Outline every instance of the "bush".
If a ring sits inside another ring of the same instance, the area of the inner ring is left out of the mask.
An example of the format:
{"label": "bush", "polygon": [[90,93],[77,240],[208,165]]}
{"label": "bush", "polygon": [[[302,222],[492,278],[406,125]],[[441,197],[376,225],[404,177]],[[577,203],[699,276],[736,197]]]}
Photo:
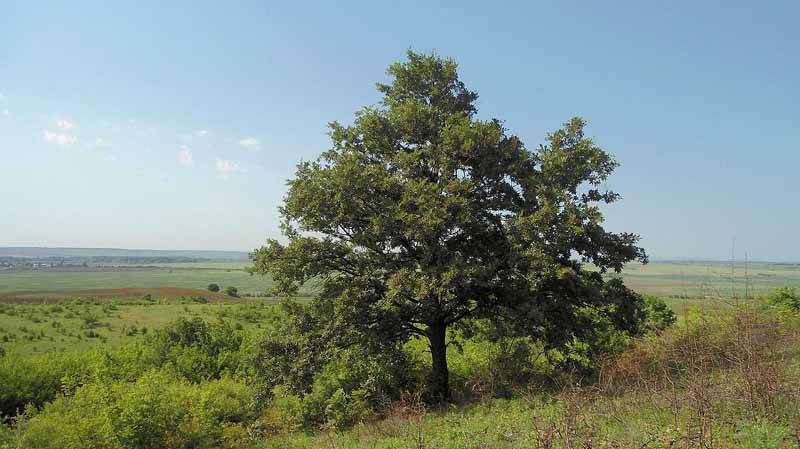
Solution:
{"label": "bush", "polygon": [[769,307],[777,309],[781,315],[795,315],[800,313],[800,295],[795,288],[784,287],[775,289],[764,298],[763,302]]}
{"label": "bush", "polygon": [[[288,313],[283,320],[276,321],[274,328],[257,343],[253,359],[254,376],[259,383],[258,394],[260,399],[271,403],[267,415],[274,417],[264,422],[270,429],[282,429],[298,425],[295,410],[301,404],[302,425],[309,429],[321,427],[342,428],[373,415],[380,414],[391,401],[398,398],[403,389],[410,387],[410,373],[413,371],[402,348],[390,345],[371,347],[358,343],[358,338],[345,350],[329,344],[333,337],[317,326],[316,315],[309,306],[288,305]],[[285,407],[292,418],[288,421],[279,419]]]}
{"label": "bush", "polygon": [[221,321],[211,326],[200,318],[189,320],[182,318],[152,335],[148,340],[148,345],[153,348],[157,367],[169,365],[185,378],[193,382],[198,382],[202,380],[220,378],[224,373],[233,374],[238,370],[242,361],[240,351],[243,339],[243,333],[236,330],[226,322]]}
{"label": "bush", "polygon": [[301,392],[293,391],[289,386],[280,384],[274,386],[267,392],[269,397],[269,406],[263,418],[265,424],[271,431],[292,431],[301,428],[312,429],[322,427],[334,429],[344,428],[364,419],[380,414],[391,401],[398,398],[401,380],[404,376],[399,364],[387,357],[381,357],[374,354],[367,358],[362,350],[352,348],[339,354],[335,359],[324,365],[320,372],[314,374],[312,383],[309,390]]}
{"label": "bush", "polygon": [[232,435],[231,428],[238,428],[243,435],[242,423],[253,421],[256,412],[250,400],[252,393],[246,385],[226,379],[207,382],[202,385],[192,385],[175,378],[166,371],[150,371],[134,382],[103,382],[84,385],[74,395],[61,397],[46,405],[39,414],[31,410],[18,422],[16,448],[52,448],[77,447],[88,449],[97,448],[145,449],[176,448],[207,448],[230,447],[226,442],[228,436]]}
{"label": "bush", "polygon": [[340,353],[323,367],[321,371],[315,375],[312,390],[303,397],[304,422],[308,427],[319,426],[340,429],[372,416],[380,414],[391,401],[398,398],[402,388],[406,383],[406,360],[401,351],[394,353],[374,354],[363,348],[353,347]]}
{"label": "bush", "polygon": [[[448,357],[450,364],[450,374],[454,397],[460,400],[467,400],[473,398],[510,398],[517,392],[552,372],[552,367],[544,357],[539,357],[543,352],[543,345],[529,338],[519,337],[507,337],[492,341],[478,335],[468,340],[459,340]],[[425,354],[424,342],[418,341],[414,350],[418,354]],[[420,362],[428,364],[424,358]],[[421,370],[421,375],[428,370]],[[426,379],[419,379],[420,383]]]}
{"label": "bush", "polygon": [[218,292],[220,291],[220,287],[219,285],[215,283],[212,283],[208,285],[207,290],[211,292]]}
{"label": "bush", "polygon": [[261,418],[263,424],[268,432],[273,433],[281,432],[286,433],[298,431],[302,429],[304,425],[304,415],[302,399],[298,395],[294,394],[285,386],[281,385],[276,385],[271,392],[272,399],[269,406]]}
{"label": "bush", "polygon": [[225,292],[228,296],[235,297],[239,297],[238,290],[236,287],[232,286],[228,286],[227,288],[226,286]]}
{"label": "bush", "polygon": [[11,417],[24,410],[26,406],[31,405],[39,407],[52,400],[63,391],[62,379],[66,376],[77,376],[77,373],[85,371],[91,354],[84,354],[79,356],[71,355],[23,356],[15,354],[10,354],[0,359],[0,417]]}
{"label": "bush", "polygon": [[675,324],[677,320],[676,315],[662,299],[654,296],[646,295],[642,297],[647,315],[645,326],[647,330],[659,333],[665,330]]}

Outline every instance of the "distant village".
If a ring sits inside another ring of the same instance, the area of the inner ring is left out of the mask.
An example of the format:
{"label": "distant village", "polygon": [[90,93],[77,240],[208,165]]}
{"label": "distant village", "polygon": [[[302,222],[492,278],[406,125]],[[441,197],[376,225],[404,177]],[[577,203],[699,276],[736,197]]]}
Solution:
{"label": "distant village", "polygon": [[211,259],[180,257],[109,257],[105,256],[79,257],[30,257],[0,256],[0,271],[53,270],[76,270],[100,267],[111,267],[123,265],[128,266],[167,263],[205,262]]}

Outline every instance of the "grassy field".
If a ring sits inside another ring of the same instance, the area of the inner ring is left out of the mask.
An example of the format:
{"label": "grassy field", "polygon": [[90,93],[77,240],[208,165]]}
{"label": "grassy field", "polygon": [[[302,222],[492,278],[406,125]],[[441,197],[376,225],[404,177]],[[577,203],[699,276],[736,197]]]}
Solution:
{"label": "grassy field", "polygon": [[[213,282],[223,287],[235,285],[243,295],[264,296],[273,286],[269,276],[251,275],[244,270],[244,263],[225,261],[203,262],[102,266],[56,270],[1,271],[0,277],[0,343],[9,351],[27,353],[58,351],[71,351],[100,346],[113,346],[139,335],[142,328],[157,329],[180,317],[224,318],[231,317],[245,327],[259,327],[258,309],[275,303],[274,298],[236,299],[206,291],[207,285]],[[735,265],[732,284],[731,265],[719,262],[654,262],[647,265],[630,264],[622,275],[628,285],[638,292],[663,297],[681,318],[689,309],[700,308],[708,311],[726,307],[726,302],[735,296],[741,298],[747,293],[751,298],[781,286],[800,287],[800,264],[752,263]],[[301,296],[311,296],[315,290],[313,283],[301,289]],[[202,298],[211,302],[204,305],[191,298]],[[142,301],[144,295],[150,295],[153,301]],[[37,303],[65,302],[58,305]],[[79,298],[91,300],[87,301],[74,301]],[[86,323],[93,317],[97,322]]]}
{"label": "grassy field", "polygon": [[172,321],[182,317],[187,319],[199,317],[209,321],[227,320],[244,329],[259,329],[267,318],[266,309],[274,304],[275,300],[264,299],[218,300],[206,303],[191,299],[178,300],[174,299],[149,301],[84,300],[64,301],[55,304],[27,303],[0,303],[0,344],[8,353],[31,354],[49,352],[81,351],[86,349],[103,347],[110,348],[143,336],[150,331],[162,328]]}
{"label": "grassy field", "polygon": [[[0,272],[0,298],[38,298],[82,296],[79,291],[97,289],[146,288],[176,287],[181,288],[204,289],[211,283],[216,283],[222,287],[236,286],[240,294],[263,295],[272,288],[272,281],[269,276],[251,275],[243,270],[241,264],[238,269],[230,267],[220,268],[198,267],[117,267],[109,268],[101,267],[67,271],[45,270],[12,271]],[[301,295],[310,293],[307,289],[301,291]]]}
{"label": "grassy field", "polygon": [[758,296],[779,287],[789,286],[800,287],[800,264],[787,264],[763,262],[753,262],[746,264],[737,261],[732,275],[730,263],[720,262],[673,262],[657,261],[646,265],[629,264],[621,275],[628,286],[641,293],[667,298],[686,298],[695,299],[744,297],[746,288],[749,296]]}
{"label": "grassy field", "polygon": [[[182,288],[204,289],[212,282],[223,286],[236,286],[242,294],[262,295],[272,288],[272,280],[267,276],[251,275],[244,271],[245,262],[212,262],[164,263],[144,266],[138,265],[122,265],[111,267],[92,267],[62,271],[56,270],[0,271],[0,298],[27,298],[70,297],[83,290],[97,289],[177,287]],[[761,262],[735,265],[732,284],[731,265],[720,262],[652,262],[646,265],[632,264],[627,267],[622,275],[628,285],[640,293],[675,299],[695,299],[744,297],[746,288],[749,296],[759,295],[781,286],[791,286],[800,287],[800,264],[782,264]],[[311,283],[300,292],[304,296],[313,294],[315,286]]]}

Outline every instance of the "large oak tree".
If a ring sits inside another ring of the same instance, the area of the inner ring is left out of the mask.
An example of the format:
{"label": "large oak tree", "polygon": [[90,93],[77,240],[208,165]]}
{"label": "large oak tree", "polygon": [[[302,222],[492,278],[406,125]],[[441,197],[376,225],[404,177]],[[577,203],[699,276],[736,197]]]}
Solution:
{"label": "large oak tree", "polygon": [[[613,158],[584,135],[584,120],[575,117],[547,137],[545,144],[530,150],[497,119],[483,120],[476,117],[476,95],[459,80],[455,61],[409,51],[406,60],[388,67],[391,83],[376,85],[384,97],[380,104],[357,111],[353,125],[330,124],[332,147],[315,161],[299,163],[281,211],[288,245],[272,240],[252,254],[254,271],[273,274],[278,292],[290,294],[309,278],[321,279],[322,291],[316,301],[333,311],[328,325],[360,338],[400,342],[415,336],[428,340],[432,359],[430,387],[434,400],[449,400],[447,353],[448,328],[482,318],[539,339],[551,346],[563,345],[587,330],[579,312],[588,308],[604,314],[619,328],[634,332],[641,317],[635,296],[618,281],[604,282],[601,274],[609,270],[620,271],[626,262],[647,259],[635,234],[606,232],[599,204],[617,201],[618,195],[601,187],[617,165]],[[596,269],[583,269],[587,261]]]}

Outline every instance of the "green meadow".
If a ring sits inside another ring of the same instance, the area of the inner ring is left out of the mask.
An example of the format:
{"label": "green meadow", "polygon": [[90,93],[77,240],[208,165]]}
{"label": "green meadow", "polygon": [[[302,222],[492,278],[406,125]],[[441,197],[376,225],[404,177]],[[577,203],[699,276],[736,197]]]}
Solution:
{"label": "green meadow", "polygon": [[254,331],[263,325],[268,315],[267,310],[275,304],[275,300],[264,299],[228,300],[209,302],[203,299],[161,298],[153,301],[135,300],[65,300],[50,304],[0,302],[0,345],[9,353],[33,355],[39,353],[84,351],[90,349],[113,348],[142,338],[152,331],[157,330],[178,319],[200,318],[211,322],[226,320],[236,327],[248,331]]}
{"label": "green meadow", "polygon": [[[125,264],[112,267],[90,267],[85,269],[0,271],[0,297],[45,297],[49,295],[60,295],[68,297],[81,290],[131,288],[154,288],[171,287],[203,289],[210,283],[216,283],[222,286],[236,286],[242,294],[262,296],[269,293],[273,285],[270,276],[252,275],[244,270],[246,262],[190,262],[186,263],[166,263],[141,265]],[[621,275],[627,285],[639,293],[674,299],[687,299],[728,298],[761,295],[780,286],[800,286],[800,264],[790,264],[759,262],[748,263],[736,262],[732,275],[730,262],[697,262],[655,261],[645,265],[629,264]],[[315,283],[311,282],[299,293],[305,297],[314,293]]]}

